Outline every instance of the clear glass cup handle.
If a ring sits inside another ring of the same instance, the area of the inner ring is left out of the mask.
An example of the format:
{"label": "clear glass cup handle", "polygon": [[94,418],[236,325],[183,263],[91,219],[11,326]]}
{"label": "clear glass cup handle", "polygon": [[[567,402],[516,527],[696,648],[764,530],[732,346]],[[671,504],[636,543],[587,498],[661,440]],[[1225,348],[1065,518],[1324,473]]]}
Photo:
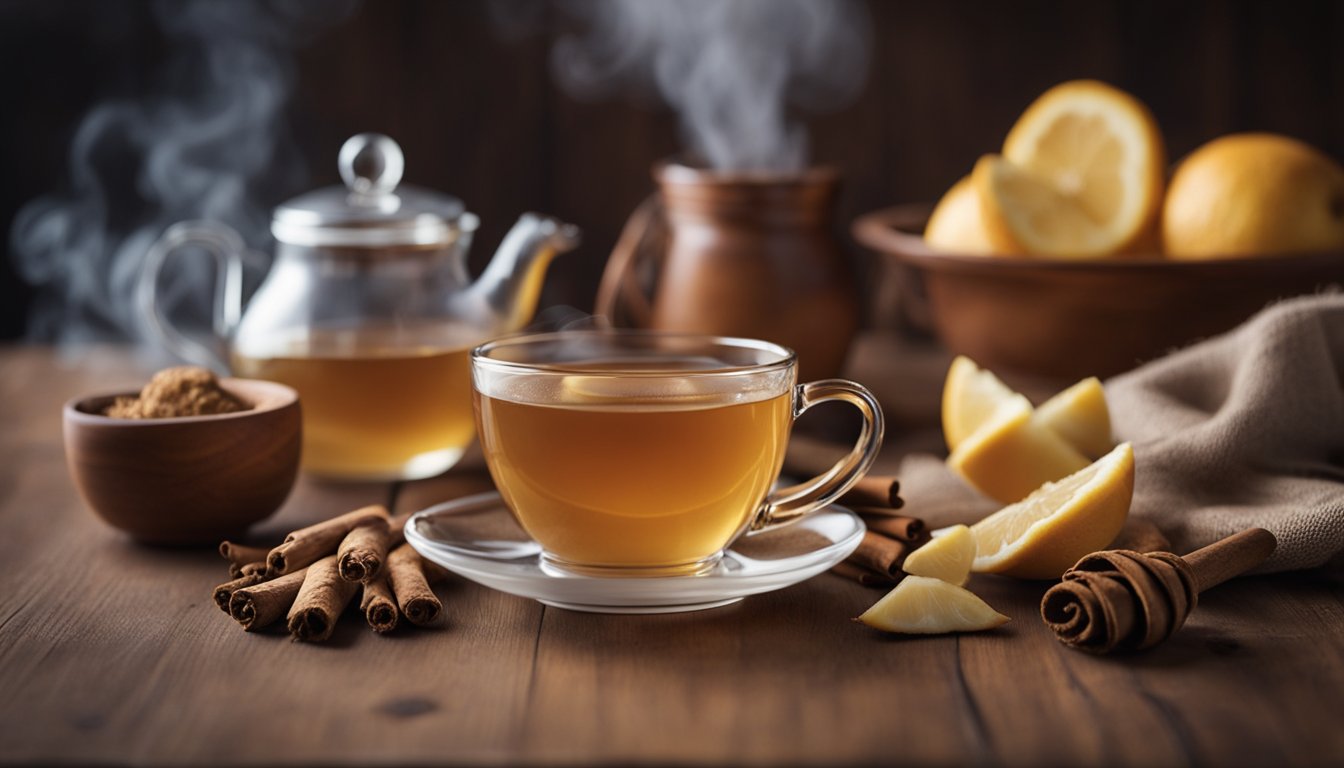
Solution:
{"label": "clear glass cup handle", "polygon": [[855,445],[848,454],[822,475],[797,485],[781,489],[767,497],[758,511],[747,533],[751,535],[795,521],[834,502],[868,472],[877,456],[883,440],[885,424],[880,406],[869,390],[857,383],[839,379],[829,379],[798,385],[794,391],[793,418],[797,418],[815,404],[830,401],[846,402],[859,409],[863,417],[863,426]]}
{"label": "clear glass cup handle", "polygon": [[158,298],[159,274],[170,255],[180,248],[187,246],[198,247],[211,255],[217,263],[218,269],[213,315],[213,330],[221,345],[237,325],[242,313],[243,257],[246,246],[241,236],[230,227],[212,221],[186,221],[171,225],[149,249],[137,282],[136,297],[137,311],[145,327],[170,352],[184,361],[226,373],[228,368],[227,361],[219,348],[212,348],[185,335],[163,314]]}

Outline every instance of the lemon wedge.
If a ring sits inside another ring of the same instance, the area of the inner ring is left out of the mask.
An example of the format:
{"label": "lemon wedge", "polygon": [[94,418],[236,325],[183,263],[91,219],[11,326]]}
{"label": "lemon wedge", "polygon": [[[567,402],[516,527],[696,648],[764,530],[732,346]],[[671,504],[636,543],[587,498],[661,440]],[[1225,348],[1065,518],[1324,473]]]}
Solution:
{"label": "lemon wedge", "polygon": [[995,245],[987,235],[979,198],[972,183],[971,176],[962,178],[945,193],[933,211],[925,228],[924,237],[926,244],[933,249],[949,253],[971,255],[989,255],[996,252]]}
{"label": "lemon wedge", "polygon": [[906,576],[896,587],[859,617],[858,621],[877,629],[892,632],[919,634],[937,634],[991,629],[1009,621],[1008,617],[998,613],[981,599],[966,589],[938,579],[918,576]]}
{"label": "lemon wedge", "polygon": [[1133,96],[1103,83],[1088,80],[1063,83],[1050,89],[1029,106],[1007,135],[1002,156],[986,156],[977,163],[972,179],[980,199],[988,237],[1000,249],[1009,253],[1068,258],[1090,258],[1123,252],[1154,232],[1162,203],[1165,150],[1159,128],[1150,111]]}
{"label": "lemon wedge", "polygon": [[1065,477],[1087,466],[1089,461],[1056,433],[1034,418],[1030,402],[1023,395],[1015,394],[995,411],[981,426],[951,452],[946,464],[981,493],[1002,503],[1009,504],[1023,499],[1042,485]]}
{"label": "lemon wedge", "polygon": [[1091,459],[1095,459],[1109,452],[1113,447],[1109,410],[1102,385],[1096,377],[1089,377],[1055,395],[1036,409],[1035,418],[1042,424],[1061,436],[1082,454]]}
{"label": "lemon wedge", "polygon": [[1057,578],[1083,556],[1103,548],[1118,535],[1127,517],[1132,497],[1134,478],[1134,460],[1131,446],[1124,442],[1099,460],[1060,481],[1046,484],[1020,502],[1006,507],[971,526],[977,552],[972,568],[975,572],[998,573],[1033,579]]}
{"label": "lemon wedge", "polygon": [[[1055,433],[1086,459],[1094,459],[1108,452],[1113,446],[1109,410],[1102,385],[1095,377],[1090,377],[1059,393],[1034,410],[1031,417],[1038,427],[1043,427]],[[991,372],[981,368],[964,355],[953,360],[945,380],[942,399],[942,421],[945,439],[950,451],[955,451],[972,434],[982,426],[1001,408],[1013,401],[1017,394]]]}
{"label": "lemon wedge", "polygon": [[995,155],[986,155],[976,163],[972,176],[984,210],[986,233],[998,252],[1009,255],[1090,258],[1107,253],[1115,244],[1099,228],[1094,226],[1081,207],[1042,178]]}
{"label": "lemon wedge", "polygon": [[976,552],[975,539],[967,525],[956,525],[933,533],[933,538],[908,556],[902,567],[907,574],[938,579],[961,587],[967,582]]}
{"label": "lemon wedge", "polygon": [[953,450],[990,418],[993,413],[1013,398],[1016,393],[1008,387],[992,372],[982,369],[966,356],[958,356],[952,362],[945,380],[942,399],[942,421],[945,439],[949,450]]}

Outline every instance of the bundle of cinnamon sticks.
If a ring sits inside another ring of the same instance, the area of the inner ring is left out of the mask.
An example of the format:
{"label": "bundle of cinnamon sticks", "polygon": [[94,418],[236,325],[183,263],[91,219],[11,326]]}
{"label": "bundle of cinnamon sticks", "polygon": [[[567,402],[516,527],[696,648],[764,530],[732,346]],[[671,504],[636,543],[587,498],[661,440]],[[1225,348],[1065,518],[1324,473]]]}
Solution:
{"label": "bundle of cinnamon sticks", "polygon": [[899,496],[900,482],[892,476],[870,475],[860,480],[852,489],[840,498],[839,503],[850,508],[862,518],[868,528],[859,547],[844,561],[834,567],[831,572],[857,581],[865,586],[886,587],[894,586],[904,575],[902,568],[906,558],[912,551],[929,540],[929,534],[923,521],[917,518],[899,514],[904,502]]}
{"label": "bundle of cinnamon sticks", "polygon": [[410,623],[420,626],[432,624],[443,609],[429,582],[443,577],[444,570],[423,560],[404,540],[403,530],[409,515],[391,516],[385,507],[374,504],[288,534],[280,545],[268,550],[224,541],[218,550],[229,563],[230,581],[214,588],[214,603],[248,631],[259,630],[285,617],[289,631],[296,641],[320,642],[330,637],[340,616],[357,593],[361,593],[359,607],[370,627],[380,634],[393,630],[403,615]]}

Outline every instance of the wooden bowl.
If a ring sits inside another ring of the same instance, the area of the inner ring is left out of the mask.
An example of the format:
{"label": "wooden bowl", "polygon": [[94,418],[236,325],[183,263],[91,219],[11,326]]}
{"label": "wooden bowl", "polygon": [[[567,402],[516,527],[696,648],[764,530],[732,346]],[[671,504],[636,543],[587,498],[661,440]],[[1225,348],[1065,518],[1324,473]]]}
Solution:
{"label": "wooden bowl", "polygon": [[1173,261],[1150,258],[1079,262],[992,256],[957,255],[933,251],[921,236],[931,205],[908,205],[881,210],[856,219],[852,233],[862,244],[888,257],[914,284],[906,292],[928,306],[916,308],[951,352],[967,355],[983,366],[1062,380],[1117,374],[1183,345],[1230,329],[1277,299],[1315,292],[1328,285],[1344,284],[1344,252],[1298,254],[1256,258],[1225,258],[1197,261]]}
{"label": "wooden bowl", "polygon": [[122,419],[100,415],[116,396],[136,393],[118,393],[74,399],[65,405],[63,413],[66,458],[74,482],[85,501],[104,521],[143,542],[158,544],[216,544],[223,538],[237,534],[276,511],[288,496],[298,472],[301,444],[300,404],[295,390],[272,382],[225,378],[219,383],[225,389],[254,408],[231,414],[156,419]]}

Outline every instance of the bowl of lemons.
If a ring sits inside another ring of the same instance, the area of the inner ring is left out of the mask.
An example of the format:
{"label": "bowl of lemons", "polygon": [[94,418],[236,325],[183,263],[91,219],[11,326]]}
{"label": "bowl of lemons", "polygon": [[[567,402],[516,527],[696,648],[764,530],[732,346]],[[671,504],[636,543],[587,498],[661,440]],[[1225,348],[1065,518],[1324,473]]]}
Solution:
{"label": "bowl of lemons", "polygon": [[1056,378],[1115,374],[1191,342],[1227,330],[1275,300],[1344,285],[1344,169],[1331,157],[1296,139],[1268,133],[1236,134],[1213,139],[1176,163],[1170,175],[1162,134],[1150,110],[1133,96],[1098,81],[1072,81],[1051,88],[1027,108],[1007,136],[1001,153],[980,157],[970,174],[955,182],[937,204],[896,206],[859,217],[853,225],[857,240],[884,255],[900,271],[906,297],[920,305],[918,312],[950,350],[998,368]]}

